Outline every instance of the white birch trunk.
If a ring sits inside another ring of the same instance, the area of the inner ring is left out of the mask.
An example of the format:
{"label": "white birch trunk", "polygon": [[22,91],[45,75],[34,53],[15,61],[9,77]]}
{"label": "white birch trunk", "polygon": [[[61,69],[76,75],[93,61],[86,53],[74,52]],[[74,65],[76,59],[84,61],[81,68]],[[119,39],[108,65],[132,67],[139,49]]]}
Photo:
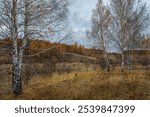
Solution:
{"label": "white birch trunk", "polygon": [[100,39],[102,42],[102,47],[104,52],[103,55],[105,62],[106,67],[108,72],[110,72],[110,66],[108,58],[107,50],[106,49],[106,45],[104,40],[104,36],[103,29],[104,31],[103,27],[100,27],[100,31],[101,31],[99,34],[100,37],[101,35]]}
{"label": "white birch trunk", "polygon": [[17,20],[16,15],[17,17],[17,10],[16,12],[17,6],[17,0],[13,0],[12,5],[13,5],[12,14],[12,25],[11,23],[12,29],[12,85],[13,93],[16,95],[20,95],[22,92],[22,82],[21,75],[22,65],[22,61],[20,61],[20,57],[18,52],[17,37]]}

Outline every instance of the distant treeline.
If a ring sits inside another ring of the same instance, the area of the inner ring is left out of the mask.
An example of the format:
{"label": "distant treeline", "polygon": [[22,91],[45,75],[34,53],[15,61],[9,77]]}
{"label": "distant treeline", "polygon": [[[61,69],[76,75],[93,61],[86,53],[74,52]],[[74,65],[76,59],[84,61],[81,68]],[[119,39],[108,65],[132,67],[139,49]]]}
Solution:
{"label": "distant treeline", "polygon": [[[30,39],[28,42],[25,52],[24,56],[26,57],[24,58],[29,58],[27,57],[34,58],[39,58],[39,57],[44,59],[45,58],[49,58],[56,57],[57,59],[63,55],[65,53],[70,52],[68,53],[72,53],[88,56],[100,58],[98,57],[103,54],[103,51],[99,49],[91,48],[85,48],[84,46],[77,43],[75,43],[71,45],[66,44],[62,43],[53,43],[49,41],[45,40],[34,39]],[[2,48],[8,52],[10,52],[12,44],[11,45],[12,41],[11,39],[4,39],[4,40],[0,42],[0,48]],[[18,39],[18,45],[20,45],[22,40],[23,39]]]}
{"label": "distant treeline", "polygon": [[[48,61],[52,59],[56,59],[57,61],[61,61],[63,58],[63,54],[68,52],[69,53],[73,53],[82,55],[87,56],[98,58],[101,60],[103,59],[103,51],[99,49],[93,48],[87,48],[82,45],[75,43],[71,45],[66,44],[62,43],[53,43],[49,41],[45,40],[34,39],[30,39],[28,42],[25,52],[24,57],[25,58],[24,61],[33,62],[43,62]],[[0,56],[3,56],[4,59],[0,59],[0,63],[10,63],[10,53],[12,40],[10,39],[5,39],[2,41],[0,41],[0,48],[4,48],[2,50],[7,50],[3,52],[2,51],[0,52]],[[128,59],[129,54],[135,56],[132,58],[136,61],[142,58],[142,61],[148,61],[150,60],[146,57],[150,55],[150,51],[146,50],[132,50],[128,51],[125,51],[125,55],[126,55],[125,59]],[[121,56],[119,53],[108,53],[111,64],[113,62],[120,62]],[[18,39],[18,45],[20,45],[22,40],[23,39]]]}

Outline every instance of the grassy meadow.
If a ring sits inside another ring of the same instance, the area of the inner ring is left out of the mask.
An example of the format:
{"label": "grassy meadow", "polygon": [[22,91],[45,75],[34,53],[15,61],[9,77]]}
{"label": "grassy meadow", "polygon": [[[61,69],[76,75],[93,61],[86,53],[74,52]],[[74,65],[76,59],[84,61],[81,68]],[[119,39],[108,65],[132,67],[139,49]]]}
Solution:
{"label": "grassy meadow", "polygon": [[[5,83],[0,82],[2,87],[2,85],[8,90],[4,92],[6,93],[0,93],[0,99],[24,99],[34,100],[43,99],[45,100],[50,99],[62,100],[71,99],[77,100],[79,99],[83,100],[84,99],[98,99],[103,100],[101,99],[108,100],[116,99],[123,100],[121,99],[126,100],[132,99],[137,100],[150,99],[150,72],[145,70],[139,70],[127,71],[122,73],[119,69],[109,72],[99,69],[98,68],[94,70],[92,66],[91,69],[77,70],[72,71],[69,73],[65,72],[60,74],[61,73],[56,72],[51,75],[38,76],[34,76],[29,80],[27,84],[24,85],[22,95],[18,96],[14,96],[11,92],[11,81],[9,80],[5,81]],[[83,67],[83,64],[79,63],[82,67]],[[75,64],[78,66],[78,63]],[[75,62],[73,65],[74,66]]]}

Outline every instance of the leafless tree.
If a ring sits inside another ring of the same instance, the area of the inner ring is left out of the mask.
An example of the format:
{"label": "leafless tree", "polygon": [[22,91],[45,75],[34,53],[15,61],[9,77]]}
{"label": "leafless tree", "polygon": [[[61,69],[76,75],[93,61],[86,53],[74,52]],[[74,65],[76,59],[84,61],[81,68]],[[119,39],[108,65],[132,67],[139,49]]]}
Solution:
{"label": "leafless tree", "polygon": [[140,0],[111,0],[110,6],[110,10],[112,19],[111,24],[109,27],[108,32],[109,39],[111,39],[115,44],[117,48],[121,53],[122,58],[121,63],[122,72],[124,70],[125,56],[124,52],[125,50],[129,50],[137,48],[137,47],[141,41],[143,32],[146,28],[148,26],[149,16],[147,12],[146,5],[147,4],[143,4]]}
{"label": "leafless tree", "polygon": [[[11,50],[12,66],[12,86],[13,92],[16,96],[22,93],[22,80],[21,75],[23,62],[24,52],[27,46],[28,40],[31,38],[41,38],[52,37],[52,33],[58,34],[59,32],[59,35],[66,25],[68,10],[67,8],[68,4],[68,0],[1,0],[0,3],[0,22],[1,26],[0,29],[1,35],[1,39],[8,38],[12,40]],[[21,45],[17,43],[17,39],[21,39]]]}
{"label": "leafless tree", "polygon": [[108,71],[110,71],[110,66],[108,58],[107,49],[107,45],[106,47],[107,41],[107,37],[106,35],[107,29],[111,20],[111,16],[109,11],[103,3],[103,0],[98,0],[98,2],[95,9],[93,10],[92,17],[92,28],[91,35],[92,33],[92,38],[94,38],[97,43],[98,41],[98,47],[99,47],[103,50],[103,54],[106,66]]}

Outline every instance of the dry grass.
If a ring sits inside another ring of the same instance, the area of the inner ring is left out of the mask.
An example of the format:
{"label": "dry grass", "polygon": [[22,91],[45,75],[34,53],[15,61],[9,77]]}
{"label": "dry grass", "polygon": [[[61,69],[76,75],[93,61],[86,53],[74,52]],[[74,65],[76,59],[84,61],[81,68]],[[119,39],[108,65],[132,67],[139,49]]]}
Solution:
{"label": "dry grass", "polygon": [[57,99],[150,99],[150,94],[149,89],[150,85],[149,72],[146,76],[146,73],[142,71],[137,71],[127,72],[121,73],[117,71],[109,73],[105,72],[97,71],[82,71],[78,72],[73,72],[60,75],[56,73],[49,77],[50,76],[44,77],[35,77],[30,81],[28,85],[24,86],[24,90],[23,94],[17,97],[16,97],[12,95],[6,95],[5,99]]}

